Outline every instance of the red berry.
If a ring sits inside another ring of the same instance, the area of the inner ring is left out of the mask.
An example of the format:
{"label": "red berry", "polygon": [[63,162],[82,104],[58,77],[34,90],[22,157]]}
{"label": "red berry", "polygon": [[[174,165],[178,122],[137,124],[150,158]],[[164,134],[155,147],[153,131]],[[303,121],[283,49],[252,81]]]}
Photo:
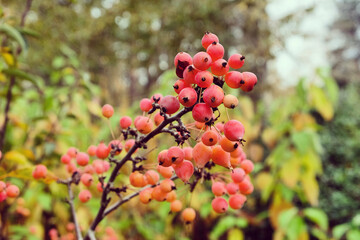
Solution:
{"label": "red berry", "polygon": [[154,102],[159,102],[163,96],[161,93],[157,93],[155,94],[151,97],[151,101]]}
{"label": "red berry", "polygon": [[8,187],[7,185],[6,192],[7,197],[14,198],[16,198],[20,193],[20,192],[19,188],[15,185],[9,185]]}
{"label": "red berry", "polygon": [[231,182],[226,185],[226,189],[228,193],[228,194],[232,195],[237,193],[239,191],[239,187],[238,184],[234,183],[235,182]]}
{"label": "red berry", "polygon": [[109,118],[114,114],[114,110],[112,106],[108,104],[105,104],[102,108],[102,115],[107,118]]}
{"label": "red berry", "polygon": [[218,37],[214,34],[209,32],[206,32],[203,37],[201,41],[202,45],[206,50],[210,44],[214,42],[219,42],[219,41]]}
{"label": "red berry", "polygon": [[197,73],[195,77],[195,82],[199,87],[204,88],[208,88],[213,82],[213,75],[208,71],[201,71]]}
{"label": "red berry", "polygon": [[162,177],[167,178],[171,178],[173,176],[174,170],[172,166],[168,167],[164,167],[160,165],[157,166],[157,171],[159,172]]}
{"label": "red berry", "polygon": [[176,175],[184,182],[187,183],[193,174],[194,170],[194,167],[191,161],[186,160],[182,160],[184,161],[174,167]]}
{"label": "red berry", "polygon": [[210,56],[213,62],[214,62],[219,59],[223,58],[224,54],[224,48],[221,44],[217,42],[212,42],[208,47],[206,51]]}
{"label": "red berry", "polygon": [[164,118],[159,112],[155,114],[154,119],[155,125],[158,126],[164,121]]}
{"label": "red berry", "polygon": [[211,64],[211,71],[214,75],[218,76],[222,76],[226,74],[229,70],[229,66],[226,60],[222,59],[219,59],[217,60]]}
{"label": "red berry", "polygon": [[177,98],[173,96],[169,95],[164,97],[160,100],[159,104],[163,112],[167,113],[168,114],[172,114],[176,112],[177,112],[180,107],[180,104]]}
{"label": "red berry", "polygon": [[217,107],[223,102],[224,96],[224,92],[222,88],[216,85],[212,85],[203,91],[203,99],[205,103],[209,106],[213,108]]}
{"label": "red berry", "polygon": [[97,147],[96,152],[96,156],[99,158],[103,159],[107,158],[110,152],[110,150],[108,146],[106,146],[102,141]]}
{"label": "red berry", "polygon": [[171,162],[175,164],[179,164],[183,161],[185,156],[184,152],[180,147],[174,146],[170,148],[169,148],[167,152],[167,157]]}
{"label": "red berry", "polygon": [[71,158],[75,158],[77,153],[77,149],[73,147],[70,147],[67,152],[67,153]]}
{"label": "red berry", "polygon": [[150,133],[153,127],[153,123],[151,119],[147,117],[142,117],[136,122],[135,123],[135,127],[139,132],[143,134],[147,134]]}
{"label": "red berry", "polygon": [[171,212],[180,212],[182,208],[182,202],[179,200],[173,200],[175,201],[171,202],[170,207]]}
{"label": "red berry", "polygon": [[194,221],[196,217],[196,213],[194,209],[192,208],[187,208],[183,210],[181,216],[184,222],[188,224]]}
{"label": "red berry", "polygon": [[224,151],[221,147],[222,146],[217,145],[212,148],[212,155],[211,157],[214,163],[221,166],[228,168],[231,166],[230,161],[230,153]]}
{"label": "red berry", "polygon": [[238,209],[242,208],[242,207],[246,200],[246,197],[243,195],[239,194],[235,194],[235,195],[230,196],[229,200],[229,204],[232,209]]}
{"label": "red berry", "polygon": [[242,139],[244,139],[243,138],[245,131],[244,127],[242,123],[236,120],[230,120],[224,124],[224,133],[227,138],[231,141],[238,141]]}
{"label": "red berry", "polygon": [[80,179],[83,184],[88,187],[92,184],[93,180],[93,178],[91,174],[85,173],[83,174],[82,174]]}
{"label": "red berry", "polygon": [[215,196],[221,196],[225,194],[226,194],[226,188],[224,183],[222,182],[214,182],[212,185],[212,191]]}
{"label": "red berry", "polygon": [[186,83],[183,79],[178,79],[180,80],[177,80],[173,86],[174,89],[177,94],[178,94],[182,91],[181,90],[187,87],[190,87],[190,84]]}
{"label": "red berry", "polygon": [[178,67],[180,63],[181,66],[181,63],[186,63],[187,61],[187,65],[191,65],[192,63],[192,59],[191,55],[185,52],[180,52],[175,56],[174,61],[175,68],[176,67]]}
{"label": "red berry", "polygon": [[87,154],[83,152],[79,152],[76,157],[77,164],[81,166],[83,166],[87,165],[89,161],[89,157],[88,154]]}
{"label": "red berry", "polygon": [[47,169],[45,165],[40,164],[36,166],[32,174],[35,179],[45,178],[47,173]]}
{"label": "red berry", "polygon": [[241,89],[246,92],[248,92],[252,90],[257,83],[257,78],[255,74],[250,72],[243,72],[242,75],[243,75],[243,79],[245,83],[241,86]]}
{"label": "red berry", "polygon": [[212,207],[214,211],[218,213],[222,213],[226,212],[228,208],[228,204],[226,200],[224,198],[220,197],[217,197],[212,200]]}
{"label": "red berry", "polygon": [[192,154],[193,148],[189,147],[185,147],[183,148],[185,156],[184,159],[188,160],[192,160],[193,156]]}
{"label": "red berry", "polygon": [[193,158],[195,163],[198,168],[203,168],[206,164],[206,163],[210,161],[212,153],[212,149],[201,142],[198,142],[194,147],[192,153]]}
{"label": "red berry", "polygon": [[207,70],[210,66],[212,62],[213,61],[211,57],[208,53],[204,52],[198,52],[198,53],[194,55],[193,60],[193,64],[195,67],[196,68],[202,71],[203,71]]}
{"label": "red berry", "polygon": [[183,74],[184,82],[188,85],[190,86],[191,84],[195,84],[195,78],[196,74],[201,70],[196,69],[193,65],[190,65],[186,67]]}
{"label": "red berry", "polygon": [[240,88],[243,83],[244,85],[243,77],[242,73],[241,73],[237,71],[229,71],[225,76],[225,81],[228,86],[235,89]]}
{"label": "red berry", "polygon": [[125,143],[124,147],[126,152],[127,152],[133,147],[135,143],[135,139],[128,139]]}
{"label": "red berry", "polygon": [[199,103],[195,105],[192,111],[192,115],[194,120],[200,122],[207,122],[211,120],[213,115],[212,109],[205,103]]}
{"label": "red berry", "polygon": [[140,108],[143,112],[147,112],[151,110],[152,108],[152,102],[151,100],[147,98],[143,98],[140,102]]}
{"label": "red berry", "polygon": [[147,188],[143,190],[139,193],[139,198],[142,203],[145,204],[149,203],[152,199],[151,195],[152,195],[153,188]]}
{"label": "red berry", "polygon": [[119,155],[121,152],[123,148],[123,146],[120,140],[112,140],[108,145],[108,147],[112,153],[112,154],[117,155]]}
{"label": "red berry", "polygon": [[236,183],[239,183],[244,180],[246,174],[244,170],[241,168],[236,168],[232,171],[231,176],[232,180]]}
{"label": "red berry", "polygon": [[198,96],[197,92],[192,88],[190,87],[185,87],[180,93],[178,97],[181,104],[186,107],[190,107],[194,105],[196,103]]}
{"label": "red berry", "polygon": [[121,118],[119,122],[120,126],[122,129],[126,129],[131,126],[132,122],[132,120],[129,116],[125,116]]}
{"label": "red berry", "polygon": [[247,160],[243,160],[240,164],[240,166],[246,173],[247,174],[248,174],[252,172],[254,168],[254,165],[252,161],[245,159]]}
{"label": "red berry", "polygon": [[84,203],[85,203],[91,199],[92,195],[89,190],[85,190],[87,189],[83,190],[79,193],[79,200]]}
{"label": "red berry", "polygon": [[96,151],[97,147],[94,145],[92,145],[88,147],[87,152],[90,156],[95,156],[96,155]]}
{"label": "red berry", "polygon": [[158,156],[157,160],[158,158],[159,165],[163,166],[164,167],[168,167],[172,165],[172,161],[171,160],[168,156],[168,150],[161,150],[163,151],[159,152]]}
{"label": "red berry", "polygon": [[216,131],[212,130],[209,130],[205,132],[202,136],[201,141],[207,146],[211,146],[215,145],[218,141],[218,133]]}
{"label": "red berry", "polygon": [[232,55],[231,55],[228,61],[229,64],[231,68],[236,69],[237,69],[241,68],[244,64],[245,57],[240,54],[234,54]]}
{"label": "red berry", "polygon": [[71,161],[71,157],[67,154],[65,154],[61,156],[61,162],[65,164],[67,164]]}
{"label": "red berry", "polygon": [[146,180],[147,178],[147,183],[153,185],[154,185],[158,182],[160,178],[158,173],[156,171],[152,170],[148,170],[145,174]]}

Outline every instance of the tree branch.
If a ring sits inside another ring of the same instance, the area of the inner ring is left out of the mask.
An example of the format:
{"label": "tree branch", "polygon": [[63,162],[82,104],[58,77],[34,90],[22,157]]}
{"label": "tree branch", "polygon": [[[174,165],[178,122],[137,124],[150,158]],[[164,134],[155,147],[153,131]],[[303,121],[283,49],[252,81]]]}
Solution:
{"label": "tree branch", "polygon": [[73,202],[74,198],[73,192],[71,188],[72,181],[70,181],[65,185],[67,185],[69,198],[67,201],[70,206],[74,224],[75,226],[75,230],[77,238],[77,240],[83,240],[82,234],[81,233],[80,226],[78,222],[75,209],[74,204]]}

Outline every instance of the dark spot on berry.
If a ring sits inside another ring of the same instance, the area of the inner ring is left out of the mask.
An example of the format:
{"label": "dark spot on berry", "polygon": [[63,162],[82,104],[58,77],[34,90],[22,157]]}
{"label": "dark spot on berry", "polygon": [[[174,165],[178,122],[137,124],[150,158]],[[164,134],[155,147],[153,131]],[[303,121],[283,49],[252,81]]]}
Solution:
{"label": "dark spot on berry", "polygon": [[240,58],[241,61],[245,59],[245,56],[243,56],[241,57]]}
{"label": "dark spot on berry", "polygon": [[183,100],[185,103],[189,101],[188,97],[183,97]]}
{"label": "dark spot on berry", "polygon": [[212,97],[211,100],[211,102],[215,102],[216,98],[214,97]]}
{"label": "dark spot on berry", "polygon": [[213,44],[211,45],[216,45],[218,43],[215,41],[211,43]]}
{"label": "dark spot on berry", "polygon": [[188,72],[190,72],[194,70],[194,68],[190,65],[188,68]]}
{"label": "dark spot on berry", "polygon": [[176,157],[172,157],[171,160],[173,162],[174,162],[178,159]]}
{"label": "dark spot on berry", "polygon": [[222,64],[222,68],[223,66],[224,68],[227,66],[227,62],[223,62]]}
{"label": "dark spot on berry", "polygon": [[178,85],[174,85],[173,88],[177,90],[178,88],[179,90],[179,86]]}
{"label": "dark spot on berry", "polygon": [[209,59],[206,57],[205,59],[204,57],[204,62],[208,62]]}
{"label": "dark spot on berry", "polygon": [[214,141],[213,138],[209,138],[209,141],[212,142]]}
{"label": "dark spot on berry", "polygon": [[237,149],[239,145],[240,144],[236,143],[234,145],[234,149]]}
{"label": "dark spot on berry", "polygon": [[245,82],[246,81],[242,80],[241,79],[240,84],[244,84]]}
{"label": "dark spot on berry", "polygon": [[204,77],[201,78],[202,81],[206,81],[206,78]]}
{"label": "dark spot on berry", "polygon": [[236,107],[234,106],[236,105],[232,104],[231,103],[230,108],[234,109]]}
{"label": "dark spot on berry", "polygon": [[209,121],[209,118],[205,117],[204,119],[205,121]]}
{"label": "dark spot on berry", "polygon": [[159,165],[163,165],[164,162],[163,161],[159,161]]}
{"label": "dark spot on berry", "polygon": [[168,110],[164,107],[162,107],[162,110],[165,114],[167,111]]}

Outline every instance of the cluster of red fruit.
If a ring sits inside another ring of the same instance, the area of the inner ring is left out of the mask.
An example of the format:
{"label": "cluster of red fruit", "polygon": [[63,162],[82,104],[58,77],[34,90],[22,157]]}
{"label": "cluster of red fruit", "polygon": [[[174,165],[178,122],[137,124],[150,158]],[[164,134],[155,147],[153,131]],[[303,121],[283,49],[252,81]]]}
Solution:
{"label": "cluster of red fruit", "polygon": [[[216,35],[208,32],[202,37],[202,44],[207,52],[198,52],[192,58],[188,53],[182,52],[177,54],[174,60],[177,75],[180,79],[175,82],[174,87],[177,96],[156,94],[149,98],[145,98],[140,101],[140,108],[144,113],[132,119],[128,115],[120,118],[120,135],[108,144],[102,142],[96,146],[89,146],[87,152],[81,152],[72,147],[61,158],[61,162],[65,164],[69,173],[77,175],[79,179],[76,183],[82,182],[83,186],[90,187],[94,181],[93,175],[97,174],[98,181],[96,189],[106,195],[111,192],[119,194],[126,191],[128,186],[115,188],[113,184],[107,185],[104,173],[111,170],[111,176],[117,176],[120,167],[126,162],[132,162],[133,170],[129,177],[129,182],[133,187],[140,188],[137,194],[141,202],[146,204],[153,200],[171,202],[171,212],[181,212],[181,216],[186,223],[192,222],[196,216],[196,211],[190,207],[183,209],[183,202],[177,197],[175,184],[177,177],[190,187],[191,193],[196,185],[204,180],[212,180],[212,190],[215,196],[212,205],[215,212],[222,213],[226,211],[229,205],[234,209],[240,209],[246,200],[246,195],[254,191],[248,174],[253,170],[254,166],[251,161],[247,160],[242,148],[245,130],[243,124],[236,120],[229,120],[224,123],[218,121],[220,114],[218,107],[222,104],[227,108],[233,109],[239,104],[236,96],[224,93],[223,87],[225,83],[231,88],[239,88],[246,92],[251,91],[257,82],[255,74],[249,72],[229,71],[230,67],[237,70],[243,66],[245,57],[239,54],[233,54],[226,62],[224,58],[224,49]],[[158,153],[158,164],[154,169],[150,169],[142,164],[147,157],[133,156],[139,148],[147,149],[146,143],[156,135],[161,133],[167,133],[174,137],[178,146],[173,146]],[[33,173],[34,178],[42,178],[46,176],[46,166],[38,165]],[[102,109],[103,116],[110,119],[115,111],[111,105],[105,104]],[[79,200],[86,203],[92,196],[91,192],[86,189],[79,193]],[[194,121],[185,125],[182,121],[182,116],[191,111]],[[188,141],[191,136],[191,130],[197,130],[196,144],[192,147]],[[216,165],[230,169],[225,173],[218,172]],[[116,159],[124,148],[127,154],[120,160]],[[222,196],[229,193],[228,201]],[[90,164],[90,157],[96,158]],[[116,168],[111,168],[113,162]],[[190,146],[183,147],[184,143]],[[183,109],[179,111],[181,104]]]}
{"label": "cluster of red fruit", "polygon": [[[1,202],[5,201],[8,197],[11,198],[15,198],[19,196],[20,192],[19,188],[17,186],[10,183],[6,183],[2,181],[0,181],[0,202]],[[2,153],[0,150],[0,160],[2,157]]]}

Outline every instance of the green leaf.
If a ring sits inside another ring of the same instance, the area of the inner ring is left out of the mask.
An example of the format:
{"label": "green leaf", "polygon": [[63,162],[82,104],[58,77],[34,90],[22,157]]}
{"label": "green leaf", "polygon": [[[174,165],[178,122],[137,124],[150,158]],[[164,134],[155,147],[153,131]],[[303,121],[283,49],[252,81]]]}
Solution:
{"label": "green leaf", "polygon": [[228,216],[221,218],[221,219],[212,231],[210,235],[210,238],[213,239],[217,239],[228,230],[236,226],[239,227],[245,227],[247,226],[247,222],[246,220],[241,218],[237,218],[233,216]]}
{"label": "green leaf", "polygon": [[22,50],[25,52],[27,49],[25,40],[19,31],[15,28],[5,23],[2,23],[0,26],[0,32],[2,32],[6,34],[10,37],[14,39],[14,40],[18,42]]}
{"label": "green leaf", "polygon": [[360,214],[359,214],[355,215],[355,216],[352,220],[352,224],[357,227],[360,227]]}
{"label": "green leaf", "polygon": [[295,132],[291,134],[291,138],[296,148],[299,152],[301,154],[305,154],[312,146],[312,137],[308,132],[304,131],[300,132]]}
{"label": "green leaf", "polygon": [[306,208],[304,211],[305,216],[318,225],[319,225],[320,228],[325,231],[328,229],[328,218],[324,211],[320,210],[322,209],[314,208]]}
{"label": "green leaf", "polygon": [[278,219],[280,228],[283,228],[281,229],[286,230],[288,227],[291,220],[297,215],[298,211],[298,209],[296,208],[292,208],[287,210],[286,210],[280,213],[279,217]]}
{"label": "green leaf", "polygon": [[352,230],[348,231],[346,236],[347,238],[347,240],[359,240],[360,238],[360,230],[356,229],[350,229]]}
{"label": "green leaf", "polygon": [[335,239],[339,239],[350,229],[350,225],[346,223],[345,224],[341,224],[336,226],[333,228],[332,233]]}
{"label": "green leaf", "polygon": [[38,202],[42,207],[44,210],[49,211],[52,209],[52,200],[51,195],[43,193],[37,196],[38,198]]}
{"label": "green leaf", "polygon": [[35,38],[39,38],[40,37],[40,33],[31,29],[25,27],[23,28],[17,29],[21,34],[30,36]]}
{"label": "green leaf", "polygon": [[311,234],[315,236],[317,239],[322,240],[327,240],[330,238],[326,235],[327,234],[318,228],[311,228]]}
{"label": "green leaf", "polygon": [[289,238],[289,240],[295,240],[299,239],[299,235],[304,231],[305,231],[306,227],[304,220],[300,217],[299,216],[295,216],[290,222],[287,229],[286,228],[286,233]]}
{"label": "green leaf", "polygon": [[9,76],[11,76],[26,80],[27,80],[31,82],[37,87],[38,87],[38,83],[40,79],[39,77],[32,75],[18,69],[3,69],[3,73]]}
{"label": "green leaf", "polygon": [[332,103],[334,104],[338,101],[339,89],[339,88],[334,78],[331,77],[330,70],[328,69],[321,68],[317,70],[317,74],[322,78],[325,84],[325,89]]}

